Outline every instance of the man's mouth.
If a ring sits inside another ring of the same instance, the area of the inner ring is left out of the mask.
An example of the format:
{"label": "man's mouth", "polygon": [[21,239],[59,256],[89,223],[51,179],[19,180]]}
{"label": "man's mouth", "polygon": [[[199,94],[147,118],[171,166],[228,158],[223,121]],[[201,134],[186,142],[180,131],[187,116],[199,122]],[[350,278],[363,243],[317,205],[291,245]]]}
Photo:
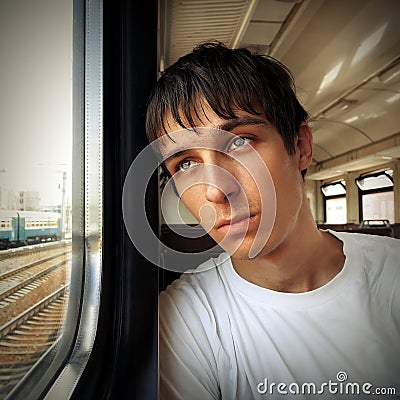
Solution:
{"label": "man's mouth", "polygon": [[223,220],[217,224],[218,231],[225,235],[234,235],[246,233],[247,230],[255,223],[257,218],[257,214],[252,214],[250,215],[241,215],[235,216],[229,220]]}

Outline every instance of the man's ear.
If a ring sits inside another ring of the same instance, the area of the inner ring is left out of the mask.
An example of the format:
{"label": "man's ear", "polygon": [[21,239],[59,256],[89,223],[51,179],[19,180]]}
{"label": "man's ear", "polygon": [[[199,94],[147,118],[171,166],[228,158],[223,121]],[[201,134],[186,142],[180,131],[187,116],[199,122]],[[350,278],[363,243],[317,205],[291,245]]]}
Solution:
{"label": "man's ear", "polygon": [[296,154],[298,151],[299,157],[299,170],[302,171],[308,168],[312,161],[312,142],[313,138],[311,129],[307,123],[303,122],[299,130],[299,133],[296,140]]}

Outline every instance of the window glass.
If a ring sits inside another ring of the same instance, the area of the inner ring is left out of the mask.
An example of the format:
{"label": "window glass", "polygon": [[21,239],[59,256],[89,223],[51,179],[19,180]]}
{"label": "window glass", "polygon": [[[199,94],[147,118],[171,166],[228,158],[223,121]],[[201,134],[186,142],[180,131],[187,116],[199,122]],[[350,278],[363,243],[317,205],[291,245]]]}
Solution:
{"label": "window glass", "polygon": [[346,188],[344,179],[340,181],[323,185],[321,188],[324,197],[325,209],[325,223],[330,224],[345,224],[347,221],[346,189]]}
{"label": "window glass", "polygon": [[1,135],[0,158],[0,393],[0,399],[5,398],[29,375],[38,381],[43,375],[35,372],[43,357],[54,349],[63,333],[68,300],[71,256],[71,205],[72,123],[72,0],[15,1],[7,0],[0,2],[0,72],[1,85],[0,98],[0,129]]}
{"label": "window glass", "polygon": [[394,192],[392,191],[383,192],[366,194],[362,194],[362,206],[363,220],[387,219],[390,223],[394,223]]}
{"label": "window glass", "polygon": [[393,170],[388,168],[387,170],[360,176],[356,181],[360,190],[361,198],[361,220],[366,220],[387,219],[390,223],[394,223],[394,203],[393,180]]}
{"label": "window glass", "polygon": [[326,197],[333,196],[341,195],[345,195],[346,194],[345,181],[340,181],[342,182],[321,186],[321,190]]}
{"label": "window glass", "polygon": [[326,199],[326,224],[346,224],[347,220],[346,197],[340,197],[336,198],[331,198]]}
{"label": "window glass", "polygon": [[356,180],[358,187],[362,190],[371,190],[388,187],[393,187],[393,170],[390,169],[379,174],[375,174],[363,177]]}

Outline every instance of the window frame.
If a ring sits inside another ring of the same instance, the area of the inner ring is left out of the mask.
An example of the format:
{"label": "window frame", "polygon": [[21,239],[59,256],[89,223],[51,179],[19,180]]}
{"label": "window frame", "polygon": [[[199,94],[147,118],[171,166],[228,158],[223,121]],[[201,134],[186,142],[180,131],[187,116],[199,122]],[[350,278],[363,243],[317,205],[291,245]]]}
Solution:
{"label": "window frame", "polygon": [[[356,180],[358,190],[359,220],[361,224],[364,219],[362,214],[364,214],[363,207],[363,196],[366,195],[379,193],[394,192],[394,178],[385,172],[389,170],[392,170],[392,168],[386,168],[383,170],[369,172],[361,174]],[[369,177],[377,177],[382,175],[386,175],[390,180],[392,182],[392,186],[388,186],[379,188],[371,189],[361,189],[358,183],[359,180]]]}
{"label": "window frame", "polygon": [[[134,398],[157,399],[158,383],[158,268],[148,261],[136,250],[127,233],[122,216],[122,191],[126,175],[134,159],[148,144],[145,132],[145,118],[147,99],[157,79],[157,0],[148,0],[145,5],[129,0],[104,1],[103,13],[104,67],[103,71],[104,147],[103,263],[100,310],[95,342],[87,365],[72,395],[72,399],[81,400],[99,398]],[[158,185],[156,173],[154,178],[148,186],[146,194],[147,216],[151,226],[158,231]]]}
{"label": "window frame", "polygon": [[102,226],[103,180],[102,147],[103,143],[102,114],[102,0],[72,0],[73,14],[73,79],[73,124],[72,231],[72,261],[68,304],[62,332],[56,346],[48,351],[35,366],[9,394],[8,398],[29,400],[62,398],[66,400],[70,398],[88,362],[94,342],[97,329],[101,288]]}
{"label": "window frame", "polygon": [[[346,182],[345,181],[344,179],[334,181],[325,183],[321,185],[320,189],[323,199],[324,222],[324,224],[327,224],[327,200],[330,199],[345,198],[346,200],[346,208],[347,206],[347,189],[345,184],[342,184]],[[344,194],[330,195],[325,195],[323,191],[323,187],[324,188],[331,185],[337,185],[335,184],[339,184],[344,187],[345,192]],[[347,209],[346,211],[346,220],[347,218]],[[337,224],[335,223],[328,223],[331,224]]]}

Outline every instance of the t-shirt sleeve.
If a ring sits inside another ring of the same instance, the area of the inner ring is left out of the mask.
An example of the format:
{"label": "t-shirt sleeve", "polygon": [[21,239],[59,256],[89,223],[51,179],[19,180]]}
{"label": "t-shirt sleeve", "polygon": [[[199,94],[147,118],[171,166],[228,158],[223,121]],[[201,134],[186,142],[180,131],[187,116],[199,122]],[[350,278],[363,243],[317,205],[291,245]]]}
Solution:
{"label": "t-shirt sleeve", "polygon": [[371,298],[379,309],[381,317],[389,316],[391,321],[387,326],[393,326],[393,321],[397,332],[400,332],[400,244],[400,240],[392,238],[371,235],[371,239],[369,239],[368,246],[365,251],[368,262],[371,266],[367,271],[367,279],[369,283],[371,293],[370,294]]}
{"label": "t-shirt sleeve", "polygon": [[184,399],[196,400],[219,399],[219,392],[213,344],[215,328],[212,316],[206,306],[201,301],[194,290],[184,285],[174,285],[160,295],[159,303],[159,391],[161,400]]}
{"label": "t-shirt sleeve", "polygon": [[389,243],[390,245],[385,249],[386,257],[387,255],[386,268],[388,272],[386,279],[388,290],[390,311],[392,318],[396,325],[398,332],[400,332],[400,239],[392,239]]}

